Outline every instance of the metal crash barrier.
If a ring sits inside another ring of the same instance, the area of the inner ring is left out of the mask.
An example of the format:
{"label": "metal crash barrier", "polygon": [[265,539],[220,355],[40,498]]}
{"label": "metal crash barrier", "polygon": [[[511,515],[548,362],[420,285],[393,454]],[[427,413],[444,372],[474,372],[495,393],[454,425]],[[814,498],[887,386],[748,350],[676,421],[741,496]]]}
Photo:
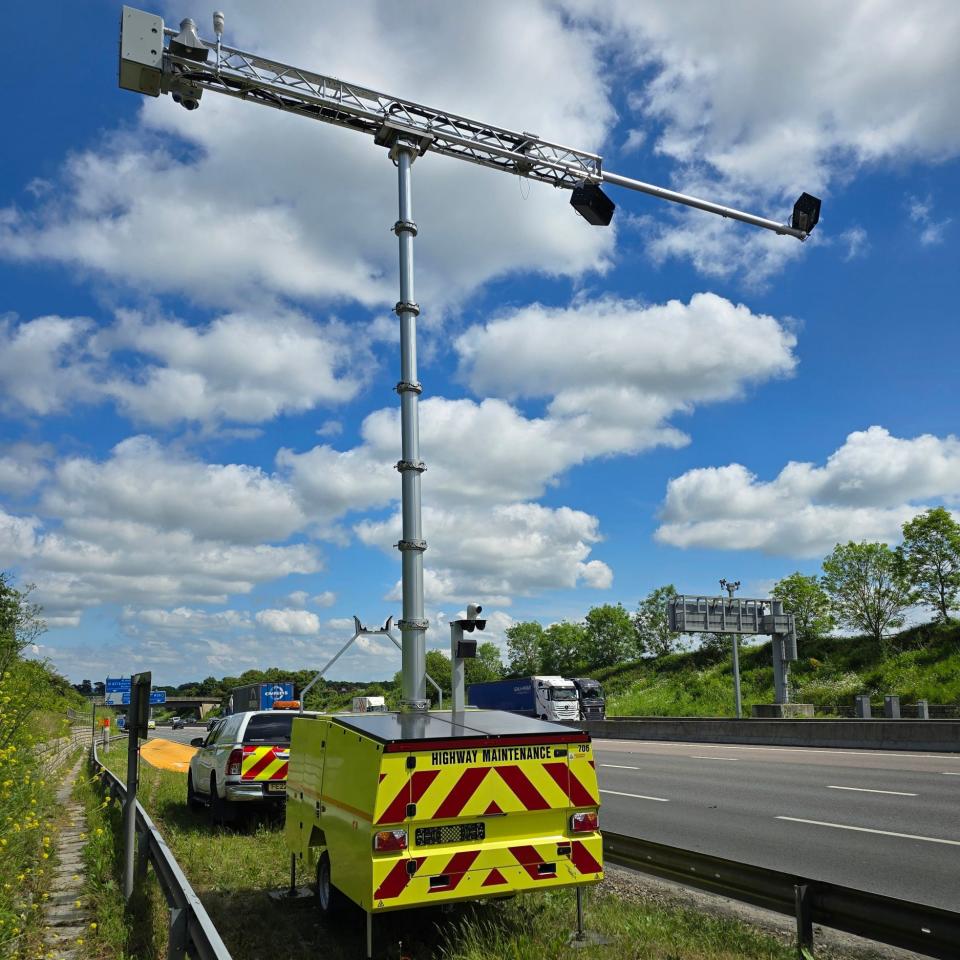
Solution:
{"label": "metal crash barrier", "polygon": [[[136,872],[138,884],[144,881],[148,862],[152,866],[170,910],[168,947],[167,960],[183,960],[188,954],[200,960],[233,960],[199,898],[191,886],[165,841],[140,803],[136,803],[137,860]],[[122,801],[126,794],[125,785],[100,762],[94,742],[92,760],[98,776],[111,796]]]}
{"label": "metal crash barrier", "polygon": [[605,861],[797,918],[798,957],[813,957],[813,923],[944,960],[956,960],[960,935],[960,914],[945,910],[742,863],[628,836],[604,832],[603,847]]}

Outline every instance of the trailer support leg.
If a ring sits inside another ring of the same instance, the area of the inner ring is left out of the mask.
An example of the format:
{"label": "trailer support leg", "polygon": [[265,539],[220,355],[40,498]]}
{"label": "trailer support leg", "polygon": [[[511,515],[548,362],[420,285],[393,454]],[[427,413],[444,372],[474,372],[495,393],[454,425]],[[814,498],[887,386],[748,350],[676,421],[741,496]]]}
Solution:
{"label": "trailer support leg", "polygon": [[373,916],[372,912],[368,911],[366,913],[366,954],[367,960],[371,960],[373,953]]}

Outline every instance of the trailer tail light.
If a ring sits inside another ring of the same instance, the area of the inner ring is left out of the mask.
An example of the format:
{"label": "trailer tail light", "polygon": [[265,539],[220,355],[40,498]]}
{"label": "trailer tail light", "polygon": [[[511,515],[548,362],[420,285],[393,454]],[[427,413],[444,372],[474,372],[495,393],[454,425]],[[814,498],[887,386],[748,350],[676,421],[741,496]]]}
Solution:
{"label": "trailer tail light", "polygon": [[226,774],[229,776],[240,776],[242,768],[243,750],[238,748],[231,751],[226,766]]}
{"label": "trailer tail light", "polygon": [[399,829],[395,830],[378,831],[374,836],[374,850],[380,852],[406,850],[408,845],[408,839],[406,830]]}
{"label": "trailer tail light", "polygon": [[599,819],[598,814],[595,810],[594,812],[587,812],[575,813],[571,816],[570,825],[571,832],[575,833],[588,832],[596,832],[599,828]]}

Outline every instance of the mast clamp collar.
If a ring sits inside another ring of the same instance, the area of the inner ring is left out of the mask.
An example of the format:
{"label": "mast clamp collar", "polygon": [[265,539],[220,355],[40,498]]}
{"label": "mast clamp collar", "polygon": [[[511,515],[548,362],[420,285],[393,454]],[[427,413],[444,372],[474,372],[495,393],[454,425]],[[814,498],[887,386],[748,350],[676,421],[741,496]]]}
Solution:
{"label": "mast clamp collar", "polygon": [[418,316],[420,312],[420,308],[418,304],[411,301],[398,301],[395,306],[394,311],[398,316],[404,313],[411,313],[415,316]]}
{"label": "mast clamp collar", "polygon": [[396,469],[401,472],[410,471],[415,471],[422,474],[426,469],[426,464],[422,461],[417,461],[399,460],[396,465]]}
{"label": "mast clamp collar", "polygon": [[401,381],[397,383],[395,390],[398,394],[402,394],[406,392],[412,392],[417,394],[421,394],[423,389],[421,384],[418,382]]}
{"label": "mast clamp collar", "polygon": [[401,219],[396,221],[392,228],[394,233],[399,237],[401,233],[408,232],[414,237],[416,237],[418,233],[418,229],[417,225],[414,221]]}
{"label": "mast clamp collar", "polygon": [[429,626],[429,622],[426,620],[420,620],[412,619],[408,620],[404,619],[400,619],[397,624],[397,625],[401,631],[413,630],[418,631],[426,631]]}
{"label": "mast clamp collar", "polygon": [[427,544],[426,540],[413,540],[415,539],[407,540],[401,539],[395,546],[401,551],[417,551],[422,552],[427,549]]}

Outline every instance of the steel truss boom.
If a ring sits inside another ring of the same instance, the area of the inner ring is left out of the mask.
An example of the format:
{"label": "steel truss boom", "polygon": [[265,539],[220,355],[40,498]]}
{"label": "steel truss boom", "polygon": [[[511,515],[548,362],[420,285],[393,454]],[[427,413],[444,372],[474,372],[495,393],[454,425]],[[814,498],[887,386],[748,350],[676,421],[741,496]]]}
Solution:
{"label": "steel truss boom", "polygon": [[[389,146],[399,133],[417,141],[421,154],[427,150],[571,190],[582,184],[608,183],[805,240],[809,233],[786,224],[603,170],[600,155],[547,141],[529,132],[518,132],[480,122],[334,78],[257,56],[217,42],[203,41],[213,59],[204,64],[165,49],[163,54],[165,82],[193,83],[202,88],[372,135],[379,142]],[[168,28],[163,32],[172,37],[178,32]]]}

